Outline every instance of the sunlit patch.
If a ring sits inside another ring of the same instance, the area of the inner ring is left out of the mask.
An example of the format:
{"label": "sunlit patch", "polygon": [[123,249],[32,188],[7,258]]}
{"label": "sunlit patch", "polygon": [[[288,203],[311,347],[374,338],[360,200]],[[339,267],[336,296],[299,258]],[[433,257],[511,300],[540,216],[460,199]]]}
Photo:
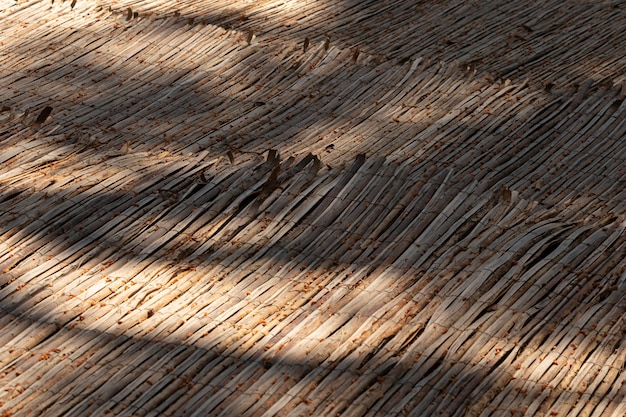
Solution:
{"label": "sunlit patch", "polygon": [[[582,414],[618,412],[623,376],[625,250],[623,99],[619,84],[601,80],[618,67],[578,68],[576,79],[593,72],[591,81],[562,86],[555,77],[542,86],[515,78],[517,63],[506,62],[507,79],[486,74],[481,62],[435,60],[409,54],[410,41],[393,56],[380,45],[350,44],[350,29],[372,34],[377,28],[365,27],[376,6],[350,7],[349,2],[230,2],[203,12],[203,3],[120,2],[110,8],[80,0],[73,2],[2,4],[2,74],[5,86],[0,92],[0,389],[0,407],[16,414],[279,414],[415,414],[515,412],[559,414],[562,403]],[[316,27],[311,23],[331,9],[362,17],[354,28]],[[402,13],[421,14],[437,5],[415,7],[407,3],[386,6],[389,31],[400,31]],[[506,38],[510,48],[540,29],[526,22]],[[440,43],[449,49],[460,41],[448,37]]]}

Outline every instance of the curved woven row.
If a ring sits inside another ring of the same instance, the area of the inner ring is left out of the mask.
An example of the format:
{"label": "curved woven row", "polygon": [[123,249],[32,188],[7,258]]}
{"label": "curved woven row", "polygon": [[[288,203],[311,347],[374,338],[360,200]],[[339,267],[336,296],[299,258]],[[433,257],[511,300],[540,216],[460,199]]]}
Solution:
{"label": "curved woven row", "polygon": [[[232,7],[225,2],[180,4],[178,17],[165,3],[94,4],[34,2],[2,4],[0,76],[0,410],[6,415],[224,415],[620,415],[625,412],[624,389],[626,242],[625,94],[617,76],[610,84],[591,79],[577,85],[570,76],[563,90],[538,88],[535,82],[497,80],[458,64],[428,59],[428,54],[402,62],[380,59],[380,50],[361,51],[311,36],[306,49],[280,29],[279,3],[254,3],[267,25],[278,25],[275,33],[249,32],[245,22],[228,29],[229,19],[212,17],[209,11]],[[379,7],[372,4],[349,9],[366,14]],[[600,20],[606,3],[589,10]],[[381,35],[373,35],[381,49],[390,48]],[[187,18],[203,14],[212,20],[191,22]],[[551,14],[547,1],[534,13]],[[333,7],[315,2],[319,15]]]}
{"label": "curved woven row", "polygon": [[459,62],[466,70],[493,77],[521,81],[527,78],[548,89],[561,88],[582,83],[588,78],[610,82],[617,78],[624,82],[623,28],[626,24],[626,9],[620,1],[569,1],[539,0],[530,2],[492,1],[378,1],[260,1],[251,2],[214,0],[166,2],[155,0],[121,0],[107,3],[113,11],[125,15],[136,13],[136,17],[169,16],[195,23],[210,23],[253,33],[263,39],[293,43],[303,46],[306,41],[328,41],[355,52],[375,55],[381,61],[405,62],[420,57]]}

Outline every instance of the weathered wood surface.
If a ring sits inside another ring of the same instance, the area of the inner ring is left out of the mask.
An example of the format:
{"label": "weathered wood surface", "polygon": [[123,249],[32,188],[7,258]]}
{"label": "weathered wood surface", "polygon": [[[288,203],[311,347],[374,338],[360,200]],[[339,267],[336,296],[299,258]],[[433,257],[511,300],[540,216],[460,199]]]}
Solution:
{"label": "weathered wood surface", "polygon": [[95,2],[0,2],[0,409],[7,416],[153,415],[348,415],[622,415],[626,413],[624,361],[626,357],[626,117],[623,34],[626,15],[620,2],[493,2],[431,2],[306,2]]}

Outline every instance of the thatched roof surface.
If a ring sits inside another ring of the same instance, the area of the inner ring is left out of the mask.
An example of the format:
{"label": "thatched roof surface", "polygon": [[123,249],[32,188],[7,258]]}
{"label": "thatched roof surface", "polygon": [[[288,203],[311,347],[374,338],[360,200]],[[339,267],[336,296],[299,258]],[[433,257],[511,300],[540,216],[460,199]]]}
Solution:
{"label": "thatched roof surface", "polygon": [[626,15],[620,2],[484,2],[248,2],[63,2],[2,0],[0,12],[0,412],[11,416],[158,415],[478,415],[621,415],[626,413],[624,361],[626,357],[626,118],[623,31]]}

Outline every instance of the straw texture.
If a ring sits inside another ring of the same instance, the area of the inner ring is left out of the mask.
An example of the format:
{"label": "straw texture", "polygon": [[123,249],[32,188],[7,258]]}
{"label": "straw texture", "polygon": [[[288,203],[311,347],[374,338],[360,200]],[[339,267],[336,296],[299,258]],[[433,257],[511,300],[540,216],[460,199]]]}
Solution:
{"label": "straw texture", "polygon": [[224,0],[179,1],[0,1],[0,416],[332,416],[535,416],[620,416],[626,414],[626,87],[624,39],[626,8],[617,1],[377,2],[235,2]]}

